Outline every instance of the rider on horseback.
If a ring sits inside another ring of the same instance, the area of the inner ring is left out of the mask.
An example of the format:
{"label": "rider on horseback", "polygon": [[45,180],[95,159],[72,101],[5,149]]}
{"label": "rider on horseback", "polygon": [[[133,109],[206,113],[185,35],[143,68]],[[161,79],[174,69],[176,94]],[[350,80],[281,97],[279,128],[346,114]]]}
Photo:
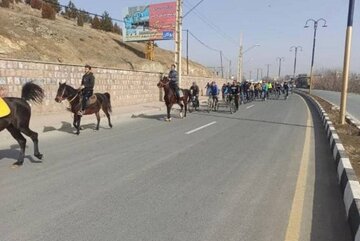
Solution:
{"label": "rider on horseback", "polygon": [[179,85],[178,77],[178,73],[175,68],[176,68],[175,64],[172,64],[171,67],[171,69],[168,76],[170,82],[169,85],[173,90],[175,93],[175,95],[178,103],[180,101],[180,97],[179,88],[178,83]]}
{"label": "rider on horseback", "polygon": [[86,107],[86,104],[89,98],[93,95],[93,91],[95,82],[95,78],[92,72],[91,71],[91,66],[89,65],[85,65],[85,73],[82,78],[81,86],[80,87],[82,99],[81,105],[81,109],[78,113],[79,115],[83,115]]}

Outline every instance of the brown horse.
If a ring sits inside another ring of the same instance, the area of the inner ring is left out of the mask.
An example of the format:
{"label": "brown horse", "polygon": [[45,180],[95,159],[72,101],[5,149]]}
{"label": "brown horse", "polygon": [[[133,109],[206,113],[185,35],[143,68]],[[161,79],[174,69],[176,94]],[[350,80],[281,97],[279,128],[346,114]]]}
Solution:
{"label": "brown horse", "polygon": [[177,104],[181,107],[180,114],[181,119],[183,116],[183,110],[185,106],[185,110],[184,117],[186,117],[187,111],[187,105],[191,95],[189,90],[185,89],[181,89],[182,93],[183,91],[183,95],[177,103],[177,99],[173,89],[170,87],[169,83],[170,83],[169,79],[165,76],[159,81],[160,82],[156,85],[160,88],[164,88],[165,94],[164,99],[167,109],[167,116],[166,121],[171,121],[171,119],[170,112],[173,105],[173,104]]}
{"label": "brown horse", "polygon": [[[73,125],[76,129],[76,134],[79,135],[80,133],[80,127],[81,115],[78,115],[78,113],[81,108],[81,96],[80,91],[70,86],[65,83],[59,83],[59,86],[55,100],[56,102],[60,103],[67,98],[71,106],[67,109],[73,113],[74,113],[74,118]],[[99,130],[100,118],[100,109],[102,109],[108,119],[108,123],[110,128],[112,128],[111,120],[110,118],[110,114],[112,111],[110,99],[110,93],[99,94],[101,93],[95,93],[96,98],[96,102],[87,106],[84,115],[88,115],[95,114],[97,119],[97,124],[95,130]]]}
{"label": "brown horse", "polygon": [[0,118],[0,132],[6,128],[10,133],[17,141],[20,147],[20,153],[17,160],[13,165],[19,166],[23,165],[26,145],[26,140],[22,134],[22,133],[30,137],[34,144],[34,156],[38,158],[38,159],[42,159],[43,155],[39,152],[38,143],[38,133],[34,132],[29,128],[29,124],[31,115],[31,108],[27,101],[32,101],[36,103],[41,103],[44,97],[44,92],[42,88],[31,82],[29,82],[23,85],[22,90],[21,98],[11,97],[7,97],[3,98],[9,107],[12,112],[7,116]]}

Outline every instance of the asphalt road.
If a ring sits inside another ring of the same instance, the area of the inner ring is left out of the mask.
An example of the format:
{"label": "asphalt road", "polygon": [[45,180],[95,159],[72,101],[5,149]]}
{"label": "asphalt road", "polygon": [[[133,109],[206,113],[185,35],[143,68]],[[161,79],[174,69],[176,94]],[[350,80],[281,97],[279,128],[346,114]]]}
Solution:
{"label": "asphalt road", "polygon": [[[359,120],[360,120],[360,95],[358,94],[349,93],[348,95],[347,104],[347,112]],[[312,90],[313,94],[314,94],[339,106],[340,106],[341,94],[340,92],[329,91],[319,90]]]}
{"label": "asphalt road", "polygon": [[[11,138],[6,144],[0,144],[0,241],[112,240],[131,241],[181,241],[246,240],[253,241],[284,240],[287,233],[299,234],[298,240],[334,241],[351,240],[343,203],[336,179],[336,171],[326,139],[317,116],[308,115],[307,105],[300,97],[294,94],[286,101],[282,100],[252,103],[241,107],[240,111],[232,115],[224,111],[207,113],[203,112],[190,114],[185,120],[175,118],[170,124],[161,120],[165,113],[154,113],[138,116],[127,122],[116,123],[113,129],[101,129],[98,133],[86,128],[80,136],[69,134],[66,129],[51,135],[40,135],[40,150],[46,155],[43,163],[35,163],[26,158],[23,168],[10,169],[18,153]],[[304,194],[300,210],[293,202],[294,195],[302,190]],[[288,224],[290,217],[298,212],[298,231]],[[299,167],[308,162],[302,186]],[[28,153],[32,153],[32,145],[29,141]],[[8,136],[2,132],[0,138]]]}

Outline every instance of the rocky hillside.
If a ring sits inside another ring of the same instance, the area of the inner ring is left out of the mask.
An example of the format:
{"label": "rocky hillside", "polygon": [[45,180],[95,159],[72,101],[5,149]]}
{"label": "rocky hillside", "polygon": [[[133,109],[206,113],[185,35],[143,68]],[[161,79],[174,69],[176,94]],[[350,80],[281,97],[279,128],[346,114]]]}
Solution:
{"label": "rocky hillside", "polygon": [[[0,58],[10,58],[34,60],[47,61],[72,64],[81,64],[88,63],[95,66],[112,67],[135,70],[158,71],[167,72],[174,58],[174,54],[170,51],[164,50],[160,48],[155,48],[155,60],[151,61],[144,59],[145,44],[141,43],[124,43],[120,35],[93,29],[87,25],[83,27],[77,26],[75,21],[66,19],[58,15],[55,21],[41,18],[41,12],[32,8],[24,4],[20,3],[12,5],[10,9],[4,8],[0,8]],[[203,66],[192,61],[189,68],[190,75],[201,76],[211,76],[214,74]],[[185,60],[183,60],[183,73],[185,69]]]}

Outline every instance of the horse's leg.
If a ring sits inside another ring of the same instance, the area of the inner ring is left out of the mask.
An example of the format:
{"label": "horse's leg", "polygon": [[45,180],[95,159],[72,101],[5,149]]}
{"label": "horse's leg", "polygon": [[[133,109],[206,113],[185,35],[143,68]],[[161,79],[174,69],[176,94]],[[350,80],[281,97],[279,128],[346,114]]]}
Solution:
{"label": "horse's leg", "polygon": [[187,112],[187,108],[188,104],[187,101],[184,101],[184,106],[185,110],[184,117],[186,117]]}
{"label": "horse's leg", "polygon": [[95,130],[99,130],[100,119],[100,115],[99,112],[97,112],[95,113],[97,120],[97,125],[95,129]]}
{"label": "horse's leg", "polygon": [[76,116],[78,115],[74,114],[73,123],[73,125],[76,129],[77,127],[77,121]]}
{"label": "horse's leg", "polygon": [[184,105],[180,102],[178,103],[181,108],[180,111],[180,117],[183,118],[183,113]]}
{"label": "horse's leg", "polygon": [[17,160],[13,165],[21,166],[23,164],[24,160],[25,151],[26,143],[26,139],[22,136],[21,132],[12,125],[9,125],[7,128],[7,129],[10,133],[17,141],[20,147],[20,152],[19,156]]}
{"label": "horse's leg", "polygon": [[80,116],[76,114],[76,130],[75,134],[79,135],[80,133],[80,128],[81,116]]}
{"label": "horse's leg", "polygon": [[106,116],[108,120],[109,127],[112,128],[113,127],[111,122],[110,115],[109,111],[103,106],[102,105],[102,109]]}
{"label": "horse's leg", "polygon": [[167,120],[170,121],[171,119],[170,113],[172,105],[170,104],[168,105],[167,106]]}
{"label": "horse's leg", "polygon": [[29,129],[31,128],[27,127],[23,127],[19,129],[21,130],[20,131],[31,138],[34,144],[34,156],[38,158],[38,159],[42,159],[43,155],[39,152],[38,143],[38,133],[35,132]]}

